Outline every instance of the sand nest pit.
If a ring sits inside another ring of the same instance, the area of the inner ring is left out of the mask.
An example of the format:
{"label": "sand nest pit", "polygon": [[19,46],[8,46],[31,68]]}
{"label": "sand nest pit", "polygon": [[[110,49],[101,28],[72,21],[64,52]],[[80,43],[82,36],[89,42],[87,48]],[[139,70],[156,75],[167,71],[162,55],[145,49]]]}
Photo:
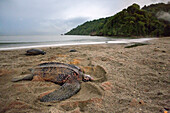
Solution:
{"label": "sand nest pit", "polygon": [[[20,93],[20,97],[17,96],[18,94],[14,98],[18,99],[19,100],[27,101],[27,99],[24,99],[24,95],[26,95],[30,100],[29,104],[30,103],[33,103],[39,106],[47,106],[45,107],[52,106],[58,106],[58,108],[64,111],[68,111],[73,110],[79,107],[82,112],[84,108],[85,109],[88,104],[99,102],[100,104],[102,101],[102,97],[103,91],[98,84],[99,84],[107,80],[106,77],[106,72],[101,66],[97,65],[98,66],[89,66],[81,67],[84,73],[91,75],[94,79],[94,81],[90,82],[82,82],[81,85],[81,90],[76,94],[70,98],[63,101],[57,102],[49,102],[43,103],[45,102],[40,102],[39,99],[43,96],[51,92],[60,88],[60,86],[56,84],[49,82],[45,82],[37,77],[35,76],[32,81],[21,81],[13,84],[12,86],[16,86],[16,90],[18,90],[17,92]],[[22,76],[26,76],[24,75],[19,75]],[[25,93],[29,93],[30,94],[25,94]],[[23,91],[19,92],[22,90],[23,88]],[[19,90],[17,89],[19,88]],[[20,87],[21,86],[23,87]],[[26,90],[28,91],[25,91]]]}

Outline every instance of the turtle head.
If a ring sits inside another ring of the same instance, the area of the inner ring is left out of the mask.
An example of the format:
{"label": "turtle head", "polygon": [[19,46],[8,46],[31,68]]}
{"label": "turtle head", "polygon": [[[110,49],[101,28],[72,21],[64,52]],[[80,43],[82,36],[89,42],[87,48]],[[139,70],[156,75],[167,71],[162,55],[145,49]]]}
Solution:
{"label": "turtle head", "polygon": [[42,54],[43,55],[45,55],[47,53],[43,51]]}
{"label": "turtle head", "polygon": [[89,81],[93,81],[94,80],[90,75],[84,74],[83,75],[82,81],[83,80],[85,82]]}

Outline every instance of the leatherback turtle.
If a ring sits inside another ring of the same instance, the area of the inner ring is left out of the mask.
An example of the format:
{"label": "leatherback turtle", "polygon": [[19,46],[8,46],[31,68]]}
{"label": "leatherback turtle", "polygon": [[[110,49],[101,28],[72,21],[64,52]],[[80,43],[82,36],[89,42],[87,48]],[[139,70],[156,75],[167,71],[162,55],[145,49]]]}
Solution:
{"label": "leatherback turtle", "polygon": [[81,87],[80,86],[81,81],[83,81],[85,82],[93,80],[93,78],[89,75],[84,74],[79,67],[78,67],[74,65],[61,63],[55,62],[50,62],[48,63],[44,63],[40,64],[33,69],[32,70],[32,74],[22,77],[17,78],[13,78],[12,81],[15,82],[23,80],[29,80],[33,79],[34,76],[38,76],[42,78],[43,80],[48,81],[61,85],[61,86],[59,89],[52,92],[44,96],[39,100],[42,102],[59,101],[61,101],[69,98],[75,94],[79,91]]}
{"label": "leatherback turtle", "polygon": [[27,50],[25,55],[38,55],[42,54],[43,55],[47,53],[39,49],[30,49],[28,50]]}

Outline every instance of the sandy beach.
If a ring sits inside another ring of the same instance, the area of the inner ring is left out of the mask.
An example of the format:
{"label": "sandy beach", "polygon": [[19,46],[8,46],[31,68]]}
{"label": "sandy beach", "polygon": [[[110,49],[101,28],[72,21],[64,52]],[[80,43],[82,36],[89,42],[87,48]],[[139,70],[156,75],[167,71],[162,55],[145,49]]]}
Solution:
{"label": "sandy beach", "polygon": [[[111,44],[89,45],[82,45],[70,46],[56,47],[40,48],[46,52],[46,55],[28,56],[24,55],[27,49],[17,50],[0,51],[0,113],[66,113],[64,112],[73,113],[115,113],[156,113],[170,110],[170,41],[170,37],[163,37],[161,38],[152,40],[147,42],[148,45],[139,46],[131,48],[125,48],[128,44]],[[73,64],[81,68],[86,74],[90,74],[96,80],[92,82],[81,82],[81,90],[75,95],[70,98],[60,102],[39,102],[40,95],[51,90],[57,89],[61,86],[50,82],[37,81],[36,78],[30,81],[11,82],[11,79],[18,76],[22,76],[30,73],[29,69],[43,62],[59,62]],[[70,52],[71,48],[77,50],[77,52]]]}

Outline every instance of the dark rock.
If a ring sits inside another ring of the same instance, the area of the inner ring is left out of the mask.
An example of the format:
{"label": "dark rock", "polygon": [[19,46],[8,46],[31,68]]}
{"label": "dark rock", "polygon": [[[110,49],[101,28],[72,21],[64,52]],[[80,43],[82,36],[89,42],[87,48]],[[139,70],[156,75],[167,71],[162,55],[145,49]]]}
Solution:
{"label": "dark rock", "polygon": [[68,52],[77,52],[77,50],[73,49],[72,49]]}
{"label": "dark rock", "polygon": [[39,49],[29,49],[31,50],[27,50],[25,55],[41,55],[39,54],[43,55],[47,53]]}
{"label": "dark rock", "polygon": [[162,92],[158,92],[157,95],[163,95],[163,93]]}
{"label": "dark rock", "polygon": [[163,53],[166,53],[166,51],[162,50]]}
{"label": "dark rock", "polygon": [[140,46],[148,45],[148,43],[137,43],[130,45],[124,47],[127,48],[131,48],[135,47]]}

